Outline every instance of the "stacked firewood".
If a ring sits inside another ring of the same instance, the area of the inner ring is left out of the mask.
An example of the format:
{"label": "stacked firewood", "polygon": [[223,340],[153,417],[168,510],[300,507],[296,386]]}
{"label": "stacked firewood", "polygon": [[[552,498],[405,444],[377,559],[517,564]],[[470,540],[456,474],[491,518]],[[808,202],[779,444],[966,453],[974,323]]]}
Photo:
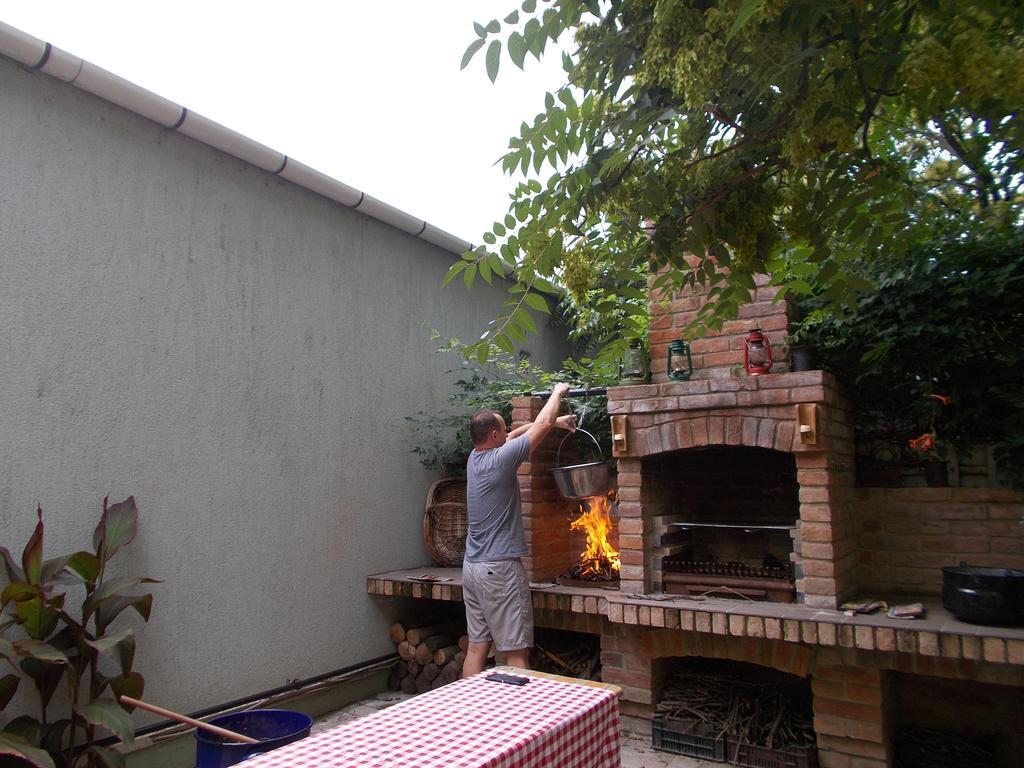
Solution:
{"label": "stacked firewood", "polygon": [[699,721],[719,737],[731,735],[753,745],[777,748],[812,746],[815,742],[809,706],[804,702],[799,702],[779,685],[749,681],[736,676],[687,673],[676,676],[666,687],[663,696],[656,709],[656,713],[669,720]]}
{"label": "stacked firewood", "polygon": [[401,622],[390,625],[389,635],[396,648],[400,658],[389,675],[389,686],[391,690],[401,690],[407,693],[421,693],[460,679],[468,645],[468,638],[457,623],[453,623],[407,628]]}

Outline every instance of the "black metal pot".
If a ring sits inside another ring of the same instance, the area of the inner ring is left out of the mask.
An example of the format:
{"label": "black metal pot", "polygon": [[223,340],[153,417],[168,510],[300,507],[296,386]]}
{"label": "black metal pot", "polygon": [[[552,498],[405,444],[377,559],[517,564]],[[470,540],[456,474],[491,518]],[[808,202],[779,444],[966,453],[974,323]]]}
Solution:
{"label": "black metal pot", "polygon": [[1020,570],[972,566],[962,563],[958,566],[943,567],[942,605],[960,620],[973,623],[1003,625],[1014,625],[1024,622],[1024,571]]}

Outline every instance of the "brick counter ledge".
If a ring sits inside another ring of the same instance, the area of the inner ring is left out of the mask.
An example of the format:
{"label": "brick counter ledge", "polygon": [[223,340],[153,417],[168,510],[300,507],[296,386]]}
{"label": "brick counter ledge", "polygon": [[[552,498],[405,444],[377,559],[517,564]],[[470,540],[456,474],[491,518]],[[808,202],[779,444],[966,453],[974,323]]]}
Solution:
{"label": "brick counter ledge", "polygon": [[[771,640],[858,651],[908,654],[919,658],[906,670],[926,674],[932,661],[949,660],[981,661],[1024,668],[1024,628],[981,626],[958,621],[936,603],[925,601],[929,613],[925,619],[906,620],[890,619],[885,614],[848,616],[841,612],[799,605],[741,601],[721,598],[690,599],[674,596],[625,595],[614,590],[554,586],[532,587],[533,601],[540,625],[559,624],[551,621],[556,613],[603,617],[611,624],[640,629],[675,630],[718,636]],[[425,568],[379,573],[367,577],[367,592],[371,595],[462,602],[461,568]],[[432,583],[417,580],[425,573],[451,580]]]}

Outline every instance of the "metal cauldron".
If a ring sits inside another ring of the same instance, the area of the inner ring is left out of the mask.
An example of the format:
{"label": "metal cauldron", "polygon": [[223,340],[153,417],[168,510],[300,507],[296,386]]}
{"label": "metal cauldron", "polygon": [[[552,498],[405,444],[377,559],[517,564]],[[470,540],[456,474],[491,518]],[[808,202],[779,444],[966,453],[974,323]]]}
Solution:
{"label": "metal cauldron", "polygon": [[[577,428],[574,433],[583,433],[588,436],[597,446],[601,461],[567,466],[556,466],[552,471],[558,490],[565,499],[580,499],[607,494],[609,487],[609,466],[603,459],[603,455],[598,442],[594,436],[584,430]],[[565,441],[570,435],[575,434],[571,432],[564,437],[559,445],[556,457],[556,464],[560,464],[560,453]]]}
{"label": "metal cauldron", "polygon": [[1024,571],[1006,568],[970,566],[962,562],[959,566],[943,567],[942,605],[963,622],[1011,626],[1024,623]]}

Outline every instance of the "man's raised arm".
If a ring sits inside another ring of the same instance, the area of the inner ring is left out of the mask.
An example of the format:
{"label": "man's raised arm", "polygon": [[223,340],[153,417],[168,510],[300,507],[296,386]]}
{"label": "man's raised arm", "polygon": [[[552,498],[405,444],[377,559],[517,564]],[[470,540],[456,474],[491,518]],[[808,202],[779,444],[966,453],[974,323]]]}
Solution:
{"label": "man's raised arm", "polygon": [[[571,387],[565,383],[559,383],[554,386],[551,395],[534,421],[526,427],[525,432],[528,438],[532,452],[543,440],[547,434],[556,423],[561,405],[561,398]],[[574,420],[570,419],[565,426],[570,429],[574,428]]]}

